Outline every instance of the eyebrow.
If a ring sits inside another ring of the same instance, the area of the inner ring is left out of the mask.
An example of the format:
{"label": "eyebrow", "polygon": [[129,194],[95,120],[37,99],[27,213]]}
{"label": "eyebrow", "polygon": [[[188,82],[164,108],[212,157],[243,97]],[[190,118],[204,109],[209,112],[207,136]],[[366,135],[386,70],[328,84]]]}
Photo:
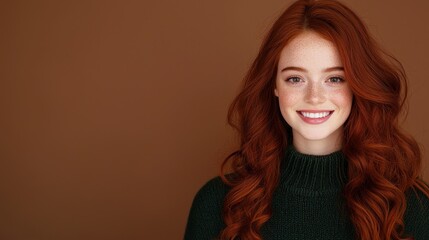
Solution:
{"label": "eyebrow", "polygon": [[[309,71],[304,68],[293,66],[289,66],[291,67],[286,67],[281,70],[281,72],[283,72],[289,70],[293,70],[305,72],[307,72]],[[324,69],[323,72],[328,72],[338,70],[344,71],[344,68],[340,66],[334,66],[336,67],[332,67]]]}

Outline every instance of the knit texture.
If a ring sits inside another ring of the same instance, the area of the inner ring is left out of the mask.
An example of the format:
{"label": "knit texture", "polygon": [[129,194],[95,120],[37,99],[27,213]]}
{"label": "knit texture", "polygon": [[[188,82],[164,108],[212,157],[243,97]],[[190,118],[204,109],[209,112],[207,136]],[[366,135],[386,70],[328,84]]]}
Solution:
{"label": "knit texture", "polygon": [[[301,240],[305,239],[318,240],[331,240],[336,239],[340,240],[354,239],[354,229],[345,210],[345,201],[341,195],[341,191],[347,181],[347,160],[341,151],[321,156],[303,154],[296,151],[293,147],[288,147],[281,165],[281,176],[279,184],[273,196],[272,207],[272,217],[261,227],[261,234],[263,239]],[[184,240],[209,240],[216,239],[225,225],[222,218],[222,210],[223,202],[229,188],[221,180],[219,176],[207,182],[196,194],[191,207],[185,232]],[[429,199],[420,192],[408,191],[407,196],[407,209],[404,217],[405,227],[405,233],[413,235],[416,240],[429,240]]]}

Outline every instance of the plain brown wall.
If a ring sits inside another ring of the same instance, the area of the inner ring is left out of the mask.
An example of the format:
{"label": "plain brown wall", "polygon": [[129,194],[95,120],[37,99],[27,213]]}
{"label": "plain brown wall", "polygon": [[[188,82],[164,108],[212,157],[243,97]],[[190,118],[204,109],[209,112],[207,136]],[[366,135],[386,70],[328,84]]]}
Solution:
{"label": "plain brown wall", "polygon": [[[217,173],[219,163],[234,147],[234,133],[226,124],[227,109],[269,26],[290,1],[199,1],[195,0],[173,1],[2,1],[0,12],[0,111],[0,239],[16,240],[85,239],[182,239],[191,202],[197,190]],[[350,0],[345,2],[362,17],[381,44],[402,62],[410,79],[410,111],[405,126],[427,150],[429,145],[427,92],[429,88],[428,58],[429,54],[428,4],[426,0],[414,1],[392,0],[379,1],[367,0]],[[429,172],[426,167],[424,179],[429,180]]]}

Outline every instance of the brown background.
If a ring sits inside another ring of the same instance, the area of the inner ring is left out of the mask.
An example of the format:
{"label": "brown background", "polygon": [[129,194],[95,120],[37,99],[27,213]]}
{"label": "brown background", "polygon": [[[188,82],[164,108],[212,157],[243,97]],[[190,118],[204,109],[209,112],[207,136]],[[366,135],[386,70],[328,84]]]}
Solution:
{"label": "brown background", "polygon": [[[199,1],[195,0],[173,1],[40,1],[1,1],[0,12],[0,218],[0,239],[16,240],[77,239],[182,239],[189,209],[196,190],[217,173],[218,165],[234,146],[233,132],[226,124],[226,111],[269,26],[290,1]],[[428,58],[429,54],[428,4],[426,0],[407,1],[399,0],[380,1],[364,0],[345,1],[362,17],[381,44],[402,62],[410,79],[410,111],[405,126],[425,148],[429,148],[429,109],[427,104],[429,84]],[[425,169],[425,179],[429,180],[429,169]]]}

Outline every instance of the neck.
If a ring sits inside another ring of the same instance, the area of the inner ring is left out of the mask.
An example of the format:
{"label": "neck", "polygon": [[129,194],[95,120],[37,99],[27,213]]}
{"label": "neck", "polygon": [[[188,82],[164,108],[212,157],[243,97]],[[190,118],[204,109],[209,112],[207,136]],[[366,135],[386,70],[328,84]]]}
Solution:
{"label": "neck", "polygon": [[343,138],[342,131],[336,131],[327,137],[322,139],[307,139],[302,136],[298,134],[293,134],[293,144],[296,150],[304,154],[319,155],[324,155],[329,154],[333,152],[341,150],[342,146],[342,140]]}

